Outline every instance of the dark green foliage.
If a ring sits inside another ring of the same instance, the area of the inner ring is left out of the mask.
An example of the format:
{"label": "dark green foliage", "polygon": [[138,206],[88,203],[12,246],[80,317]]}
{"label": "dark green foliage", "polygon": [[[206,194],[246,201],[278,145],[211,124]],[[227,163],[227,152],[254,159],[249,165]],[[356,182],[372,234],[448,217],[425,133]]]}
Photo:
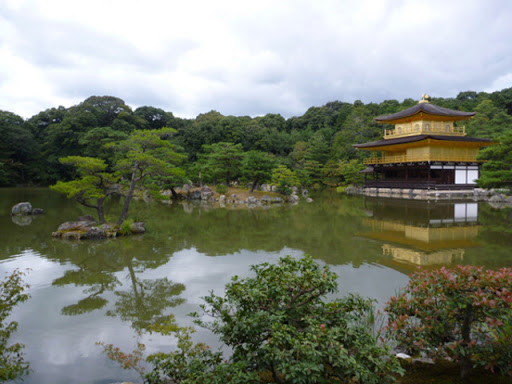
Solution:
{"label": "dark green foliage", "polygon": [[508,115],[504,110],[499,108],[491,100],[487,99],[479,104],[474,110],[478,114],[466,123],[468,135],[485,138],[497,139],[510,129],[512,126],[512,116]]}
{"label": "dark green foliage", "polygon": [[276,159],[267,153],[259,151],[249,151],[244,154],[242,161],[241,170],[243,178],[251,183],[251,192],[259,185],[270,181],[272,177],[272,172],[276,165]]}
{"label": "dark green foliage", "polygon": [[284,195],[291,195],[292,191],[292,187],[300,185],[300,181],[294,171],[283,165],[282,165],[274,169],[272,176],[272,183],[277,186],[278,192]]}
{"label": "dark green foliage", "polygon": [[0,382],[3,382],[16,379],[29,373],[29,364],[23,359],[23,345],[18,343],[9,345],[9,339],[13,333],[17,330],[18,325],[15,321],[8,322],[7,319],[15,306],[27,300],[29,296],[24,291],[29,287],[22,282],[23,273],[17,270],[0,282]]}
{"label": "dark green foliage", "polygon": [[485,188],[512,188],[512,131],[508,131],[500,140],[500,145],[488,147],[479,154],[479,159],[488,161],[482,166],[481,175],[477,182],[480,187]]}
{"label": "dark green foliage", "polygon": [[103,160],[89,157],[72,156],[59,159],[61,163],[67,165],[71,165],[75,167],[80,178],[66,182],[60,181],[50,188],[55,191],[64,194],[69,198],[75,199],[79,203],[87,207],[96,209],[98,213],[99,223],[106,223],[104,204],[106,198],[115,193],[112,187],[118,181],[118,177],[113,174],[106,171],[107,166]]}
{"label": "dark green foliage", "polygon": [[33,167],[33,159],[38,149],[36,141],[32,133],[21,117],[6,111],[0,111],[0,186],[9,186],[28,183],[32,175],[31,165]]}
{"label": "dark green foliage", "polygon": [[225,180],[227,185],[229,186],[232,180],[240,175],[240,169],[243,156],[243,150],[241,144],[236,144],[228,142],[221,142],[213,144],[202,146],[206,153],[205,157],[206,161],[206,166],[216,182],[216,180]]}
{"label": "dark green foliage", "polygon": [[[48,185],[76,178],[74,172],[60,163],[59,158],[70,156],[96,157],[103,159],[111,168],[118,159],[116,153],[105,144],[120,142],[136,130],[152,130],[170,126],[178,131],[172,141],[189,160],[184,166],[191,172],[182,178],[172,178],[167,181],[168,186],[177,186],[189,180],[209,183],[227,179],[227,173],[219,174],[220,167],[211,168],[207,160],[210,155],[211,146],[222,143],[231,143],[243,152],[258,151],[274,155],[278,162],[296,171],[304,185],[317,184],[333,185],[332,180],[326,180],[321,176],[330,172],[325,170],[317,171],[318,163],[322,167],[336,161],[357,159],[361,161],[368,155],[367,151],[357,151],[352,145],[380,139],[386,126],[376,123],[375,117],[396,112],[415,105],[418,100],[406,99],[401,102],[394,100],[366,104],[358,100],[353,103],[334,101],[319,107],[311,107],[303,115],[286,119],[278,114],[269,114],[252,118],[247,116],[225,116],[216,111],[199,114],[195,119],[182,119],[157,107],[143,106],[133,111],[119,98],[108,96],[93,96],[70,108],[59,107],[45,110],[25,121],[20,117],[8,112],[0,112],[0,187],[21,184],[39,184]],[[478,112],[474,119],[465,122],[469,135],[497,140],[512,130],[512,88],[491,93],[467,91],[459,93],[456,98],[431,98],[432,103],[453,109]],[[234,165],[230,180],[241,176],[239,165]]]}
{"label": "dark green foliage", "polygon": [[322,178],[325,183],[332,186],[345,186],[354,184],[355,185],[362,184],[364,177],[360,172],[367,167],[355,158],[349,161],[344,160],[332,161],[324,166]]}
{"label": "dark green foliage", "polygon": [[183,177],[185,172],[178,166],[184,161],[185,156],[177,152],[174,145],[168,140],[176,131],[171,128],[166,127],[156,130],[135,130],[124,140],[119,143],[112,144],[111,147],[116,149],[120,155],[120,159],[116,163],[115,167],[121,175],[126,175],[130,182],[126,196],[123,210],[118,221],[119,226],[126,220],[133,195],[137,186],[144,185],[150,188],[154,188],[163,187],[157,182],[161,181],[165,183],[169,182],[168,177]]}
{"label": "dark green foliage", "polygon": [[221,195],[223,194],[225,195],[228,191],[228,187],[224,184],[220,184],[216,186],[216,192]]}
{"label": "dark green foliage", "polygon": [[198,324],[209,329],[219,336],[222,341],[234,351],[230,361],[245,365],[248,372],[256,371],[260,376],[269,373],[273,382],[300,383],[318,383],[343,382],[380,383],[395,382],[390,373],[400,371],[396,362],[389,358],[388,350],[378,343],[378,336],[372,333],[373,319],[372,301],[351,294],[335,301],[326,301],[324,297],[337,291],[336,274],[317,264],[311,257],[307,256],[299,260],[289,257],[281,258],[278,264],[265,263],[251,267],[255,277],[241,279],[235,276],[227,286],[223,297],[212,294],[206,297],[203,310],[213,321],[196,320]]}
{"label": "dark green foliage", "polygon": [[171,112],[166,112],[162,109],[149,106],[138,107],[134,112],[133,115],[139,118],[145,120],[141,128],[146,129],[160,129],[164,127],[175,127],[174,123],[176,119]]}

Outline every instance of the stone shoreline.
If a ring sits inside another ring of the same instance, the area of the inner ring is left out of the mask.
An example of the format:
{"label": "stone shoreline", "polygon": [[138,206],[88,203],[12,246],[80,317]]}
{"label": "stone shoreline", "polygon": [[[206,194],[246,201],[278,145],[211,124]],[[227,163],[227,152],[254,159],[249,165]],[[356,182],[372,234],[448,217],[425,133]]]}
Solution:
{"label": "stone shoreline", "polygon": [[346,194],[361,195],[374,197],[397,198],[404,199],[440,201],[461,200],[486,201],[498,205],[512,207],[512,196],[508,195],[509,191],[502,189],[486,189],[476,188],[472,190],[436,190],[418,189],[396,188],[376,188],[354,187],[350,187],[346,189]]}
{"label": "stone shoreline", "polygon": [[[314,201],[309,196],[309,191],[305,189],[300,190],[296,187],[292,188],[292,193],[288,196],[280,195],[266,188],[256,190],[253,192],[249,192],[249,189],[241,188],[231,188],[225,193],[220,193],[215,189],[206,186],[199,188],[177,189],[178,200],[193,202],[199,202],[203,204],[207,204],[217,206],[222,208],[229,207],[245,207],[249,208],[262,207],[280,206],[287,203],[292,204],[297,204],[303,198],[309,203]],[[162,195],[171,195],[171,191],[164,191]]]}

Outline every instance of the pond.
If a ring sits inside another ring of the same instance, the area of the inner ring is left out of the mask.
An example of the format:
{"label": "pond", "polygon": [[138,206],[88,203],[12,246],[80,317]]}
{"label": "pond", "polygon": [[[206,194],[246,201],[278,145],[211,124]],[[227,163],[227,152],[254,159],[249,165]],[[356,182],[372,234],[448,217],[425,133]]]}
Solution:
{"label": "pond", "polygon": [[[267,209],[212,209],[205,205],[184,203],[134,202],[130,215],[138,221],[145,221],[148,231],[145,235],[107,240],[74,242],[53,239],[50,234],[63,222],[94,212],[46,189],[0,189],[0,273],[2,277],[16,269],[28,270],[25,280],[30,286],[30,299],[15,309],[11,319],[19,321],[19,329],[12,340],[25,344],[26,359],[31,363],[32,373],[25,379],[25,383],[109,383],[139,379],[136,373],[124,371],[106,357],[96,342],[111,343],[130,351],[137,341],[145,343],[149,353],[169,350],[174,346],[172,338],[137,332],[157,317],[174,314],[180,325],[192,325],[188,313],[198,310],[204,296],[212,290],[220,295],[232,275],[249,276],[251,265],[263,262],[275,262],[280,256],[310,254],[321,263],[327,263],[338,275],[340,295],[351,291],[375,298],[380,306],[408,282],[409,276],[418,266],[430,268],[455,264],[482,265],[491,268],[512,267],[512,214],[510,209],[497,210],[486,203],[462,202],[457,203],[383,199],[325,193],[314,196],[315,202]],[[19,219],[9,217],[11,206],[23,200],[45,210],[45,215]],[[216,338],[204,330],[198,330],[194,337],[214,346],[218,345]],[[121,206],[120,201],[112,201],[106,216],[115,217]]]}

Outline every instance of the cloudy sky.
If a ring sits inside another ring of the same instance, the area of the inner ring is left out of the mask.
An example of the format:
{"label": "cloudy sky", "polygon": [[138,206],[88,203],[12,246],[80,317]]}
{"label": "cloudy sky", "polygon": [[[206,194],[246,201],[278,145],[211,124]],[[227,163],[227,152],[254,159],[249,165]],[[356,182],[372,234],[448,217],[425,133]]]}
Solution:
{"label": "cloudy sky", "polygon": [[0,108],[28,117],[50,107],[74,105],[92,95],[110,95],[120,97],[133,108],[144,105],[160,107],[181,117],[192,117],[214,109],[226,115],[262,115],[268,113],[280,113],[286,117],[301,115],[311,106],[319,106],[333,100],[375,102],[387,99],[421,98],[422,93],[443,97],[455,97],[459,91],[494,91],[512,86],[512,0],[354,0],[261,0],[205,1],[183,0],[121,0],[0,0]]}

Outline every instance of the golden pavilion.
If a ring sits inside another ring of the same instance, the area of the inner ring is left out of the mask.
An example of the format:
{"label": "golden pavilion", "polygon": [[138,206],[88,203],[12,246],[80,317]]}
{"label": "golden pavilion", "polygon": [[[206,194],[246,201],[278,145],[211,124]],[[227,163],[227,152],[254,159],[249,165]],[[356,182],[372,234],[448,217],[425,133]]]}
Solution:
{"label": "golden pavilion", "polygon": [[481,161],[476,159],[480,148],[495,144],[491,140],[466,136],[465,127],[457,125],[459,121],[472,118],[476,113],[453,110],[431,104],[426,94],[417,105],[396,113],[375,118],[378,123],[395,125],[393,129],[385,129],[383,140],[355,145],[357,149],[372,151],[373,155],[364,162],[368,166],[365,171],[365,187],[388,188],[447,189],[473,189],[479,176]]}

